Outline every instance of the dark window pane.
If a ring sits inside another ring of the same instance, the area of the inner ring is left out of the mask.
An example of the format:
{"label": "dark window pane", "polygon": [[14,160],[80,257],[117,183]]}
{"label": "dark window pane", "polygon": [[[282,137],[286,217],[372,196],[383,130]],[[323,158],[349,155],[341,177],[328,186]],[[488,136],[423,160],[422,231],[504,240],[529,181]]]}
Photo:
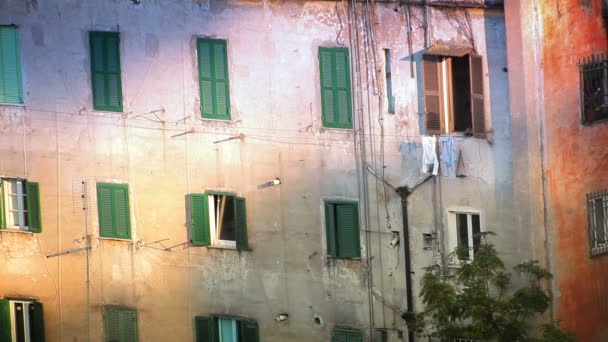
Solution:
{"label": "dark window pane", "polygon": [[480,219],[479,215],[475,214],[471,215],[472,222],[473,244],[474,251],[474,256],[476,255],[478,250],[481,243],[480,228]]}
{"label": "dark window pane", "polygon": [[234,211],[234,197],[230,196],[222,195],[214,195],[216,215],[216,227],[219,239],[221,240],[236,241],[236,235]]}
{"label": "dark window pane", "polygon": [[463,57],[455,57],[451,58],[452,64],[453,109],[454,127],[454,131],[460,132],[471,131],[472,127],[471,97],[470,84],[470,74],[469,59],[467,55]]}
{"label": "dark window pane", "polygon": [[456,214],[457,233],[458,237],[458,243],[457,247],[459,248],[464,247],[469,247],[468,240],[467,214]]}
{"label": "dark window pane", "polygon": [[593,210],[595,221],[594,219],[595,243],[596,246],[601,245],[606,243],[605,222],[604,202],[604,198],[602,197],[594,200]]}

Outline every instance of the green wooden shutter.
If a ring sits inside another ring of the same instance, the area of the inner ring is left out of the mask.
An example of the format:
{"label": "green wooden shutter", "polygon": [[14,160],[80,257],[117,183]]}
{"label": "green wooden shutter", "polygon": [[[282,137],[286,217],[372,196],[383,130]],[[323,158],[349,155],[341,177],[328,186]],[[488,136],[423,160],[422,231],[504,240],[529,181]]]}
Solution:
{"label": "green wooden shutter", "polygon": [[18,28],[15,26],[0,26],[0,103],[23,103],[22,75],[21,74],[21,59],[20,44]]}
{"label": "green wooden shutter", "polygon": [[197,45],[199,72],[199,79],[201,110],[202,117],[213,119],[230,120],[230,106],[227,51],[227,44],[226,40],[201,38],[197,40]]}
{"label": "green wooden shutter", "polygon": [[348,338],[347,333],[346,331],[334,329],[332,332],[332,342],[348,342]]}
{"label": "green wooden shutter", "polygon": [[137,313],[135,310],[123,308],[105,307],[104,309],[105,331],[106,342],[138,342]]}
{"label": "green wooden shutter", "polygon": [[239,197],[235,197],[234,200],[235,222],[236,232],[236,241],[237,249],[242,250],[249,250],[248,241],[247,227],[246,208],[246,199]]}
{"label": "green wooden shutter", "polygon": [[105,237],[114,237],[113,213],[112,196],[112,189],[105,184],[97,184],[97,190],[98,212],[99,222],[100,236]]}
{"label": "green wooden shutter", "polygon": [[122,93],[119,42],[119,32],[89,32],[90,45],[92,89],[93,93],[93,108],[97,110],[112,111],[120,112],[123,110],[122,103]]}
{"label": "green wooden shutter", "polygon": [[122,338],[121,342],[138,342],[137,319],[137,314],[135,310],[124,309],[120,311],[120,321],[122,334]]}
{"label": "green wooden shutter", "polygon": [[2,299],[0,302],[0,342],[12,342],[11,320],[10,315],[10,303],[8,299]]}
{"label": "green wooden shutter", "polygon": [[200,316],[195,316],[195,342],[213,342],[213,334],[214,328],[213,324],[214,322],[212,318]]}
{"label": "green wooden shutter", "polygon": [[104,314],[105,332],[106,342],[121,342],[120,321],[120,314],[119,309],[113,308],[104,308]]}
{"label": "green wooden shutter", "polygon": [[128,185],[119,184],[97,183],[97,194],[100,232],[100,236],[105,237],[127,239],[131,239],[130,220],[130,212],[128,190]]}
{"label": "green wooden shutter", "polygon": [[346,340],[349,342],[362,342],[363,340],[361,332],[357,331],[349,331],[347,335],[348,339]]}
{"label": "green wooden shutter", "polygon": [[486,134],[485,123],[484,90],[483,92],[483,74],[482,57],[477,55],[469,55],[471,86],[471,95],[473,130],[474,135],[477,137],[484,138]]}
{"label": "green wooden shutter", "polygon": [[352,102],[351,93],[350,74],[349,53],[347,48],[329,48],[319,47],[319,60],[321,84],[322,119],[324,127],[337,128],[353,128],[352,119]]}
{"label": "green wooden shutter", "polygon": [[4,181],[1,177],[0,180],[0,229],[5,229],[6,227],[5,209],[4,198]]}
{"label": "green wooden shutter", "polygon": [[239,327],[240,337],[239,342],[259,342],[259,329],[257,321],[245,320],[239,320],[238,325],[239,323]]}
{"label": "green wooden shutter", "polygon": [[30,342],[44,342],[45,340],[44,320],[43,311],[43,307],[42,303],[38,302],[34,302],[29,305],[30,331]]}
{"label": "green wooden shutter", "polygon": [[327,255],[335,257],[336,255],[336,236],[335,213],[335,208],[334,204],[330,203],[325,203],[325,211],[326,231],[326,235]]}
{"label": "green wooden shutter", "polygon": [[41,215],[39,189],[39,184],[36,182],[32,182],[26,181],[26,203],[28,219],[28,226],[30,231],[40,233],[42,230]]}
{"label": "green wooden shutter", "polygon": [[190,232],[190,237],[192,245],[197,246],[210,246],[209,212],[208,195],[206,194],[190,194],[189,196]]}
{"label": "green wooden shutter", "polygon": [[357,204],[351,203],[345,203],[341,204],[336,204],[337,245],[337,256],[341,258],[349,258],[360,257],[359,231],[358,216],[358,211]]}

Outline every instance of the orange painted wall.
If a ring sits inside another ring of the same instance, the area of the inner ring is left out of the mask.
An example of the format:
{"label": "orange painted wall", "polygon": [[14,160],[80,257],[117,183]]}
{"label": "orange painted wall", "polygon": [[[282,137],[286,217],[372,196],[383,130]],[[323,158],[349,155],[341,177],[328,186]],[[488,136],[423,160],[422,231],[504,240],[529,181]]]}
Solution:
{"label": "orange painted wall", "polygon": [[588,236],[587,215],[585,193],[608,188],[608,121],[583,127],[580,118],[580,99],[578,62],[581,58],[607,49],[607,38],[601,13],[603,0],[541,0],[543,68],[543,86],[545,115],[548,223],[550,228],[551,248],[556,294],[556,314],[565,326],[575,331],[579,341],[608,341],[608,255],[591,258]]}

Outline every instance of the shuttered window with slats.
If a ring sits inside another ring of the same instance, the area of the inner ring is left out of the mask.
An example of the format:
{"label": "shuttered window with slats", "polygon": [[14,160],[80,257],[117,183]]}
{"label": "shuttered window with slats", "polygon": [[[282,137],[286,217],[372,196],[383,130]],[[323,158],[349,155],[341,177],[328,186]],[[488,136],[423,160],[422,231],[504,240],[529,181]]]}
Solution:
{"label": "shuttered window with slats", "polygon": [[20,229],[36,233],[42,232],[42,226],[40,196],[39,183],[20,179],[0,178],[0,229]]}
{"label": "shuttered window with slats", "polygon": [[363,338],[361,332],[357,330],[345,329],[333,329],[332,332],[332,342],[362,342]]}
{"label": "shuttered window with slats", "polygon": [[352,115],[351,85],[350,78],[349,51],[347,48],[335,48],[319,47],[319,58],[321,89],[322,117],[323,127],[334,128],[353,128]]}
{"label": "shuttered window with slats", "polygon": [[128,185],[124,184],[102,183],[97,183],[97,195],[100,237],[127,239],[131,239],[130,215],[129,202]]}
{"label": "shuttered window with slats", "polygon": [[359,222],[358,211],[358,204],[355,202],[331,201],[325,201],[325,207],[326,229],[327,255],[339,258],[360,258]]}
{"label": "shuttered window with slats", "polygon": [[90,53],[91,63],[91,75],[93,99],[93,108],[96,110],[122,112],[123,107],[119,43],[119,32],[89,32]]}
{"label": "shuttered window with slats", "polygon": [[0,26],[0,103],[20,104],[24,103],[23,96],[21,65],[21,53],[18,27],[14,26]]}
{"label": "shuttered window with slats", "polygon": [[138,342],[137,315],[136,310],[119,307],[104,307],[105,338],[106,342]]}
{"label": "shuttered window with slats", "polygon": [[231,120],[230,109],[229,82],[228,75],[227,43],[226,40],[216,39],[200,38],[197,42],[198,59],[201,114],[203,118],[226,120]]}

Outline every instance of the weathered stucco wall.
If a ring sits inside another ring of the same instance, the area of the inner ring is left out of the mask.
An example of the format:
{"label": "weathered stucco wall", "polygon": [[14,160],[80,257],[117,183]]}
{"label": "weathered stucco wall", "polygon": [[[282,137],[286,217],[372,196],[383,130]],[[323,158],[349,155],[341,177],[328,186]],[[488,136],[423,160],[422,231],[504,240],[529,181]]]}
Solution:
{"label": "weathered stucco wall", "polygon": [[[137,308],[140,340],[192,340],[192,322],[195,315],[220,314],[250,317],[259,321],[262,341],[326,341],[335,325],[359,328],[369,337],[371,328],[387,329],[391,341],[407,328],[396,309],[406,311],[403,246],[389,247],[394,232],[402,235],[400,198],[365,170],[367,165],[396,186],[415,184],[420,166],[398,153],[399,142],[418,140],[420,135],[420,53],[425,47],[424,17],[422,7],[411,6],[413,57],[408,54],[404,9],[395,4],[357,5],[357,11],[339,2],[182,1],[178,2],[144,1],[139,6],[127,1],[88,2],[65,0],[53,3],[11,0],[0,3],[0,24],[17,24],[20,29],[25,106],[0,106],[0,176],[29,178],[40,183],[43,227],[41,235],[0,232],[0,296],[35,297],[44,303],[46,336],[49,341],[80,341],[86,338],[85,256],[81,253],[46,259],[45,255],[82,246],[87,224],[91,240],[91,332],[95,342],[103,339],[102,306],[119,305]],[[469,9],[472,29],[464,33],[457,23],[467,16],[460,10],[433,8],[431,42],[473,40],[479,54],[483,56],[487,123],[493,139],[459,138],[467,168],[466,179],[438,178],[421,186],[410,198],[410,221],[416,294],[422,268],[436,261],[445,248],[446,210],[460,206],[481,211],[483,229],[498,232],[497,246],[509,264],[534,256],[525,217],[516,216],[513,204],[514,191],[504,18],[500,10]],[[185,195],[207,189],[229,190],[247,198],[250,253],[180,245],[166,252],[142,245],[162,239],[167,247],[187,242]],[[317,47],[350,45],[356,130],[323,129],[321,121]],[[227,38],[232,122],[200,120],[195,41],[200,36]],[[120,31],[124,114],[92,111],[88,33],[91,29]],[[322,203],[325,198],[354,199],[360,202],[362,260],[336,260],[325,257]],[[99,180],[129,183],[133,241],[99,239],[94,184]],[[396,115],[386,113],[383,71],[383,48],[391,48]],[[89,214],[86,221],[81,206],[81,181],[87,182]],[[430,251],[425,249],[422,234],[435,232],[437,237]],[[279,176],[282,185],[260,190],[255,186]],[[246,138],[216,144],[212,142],[242,133]],[[282,312],[290,313],[287,321],[278,324],[273,317]],[[409,59],[415,59],[413,76],[410,71]],[[361,142],[367,157],[362,159]]]}

